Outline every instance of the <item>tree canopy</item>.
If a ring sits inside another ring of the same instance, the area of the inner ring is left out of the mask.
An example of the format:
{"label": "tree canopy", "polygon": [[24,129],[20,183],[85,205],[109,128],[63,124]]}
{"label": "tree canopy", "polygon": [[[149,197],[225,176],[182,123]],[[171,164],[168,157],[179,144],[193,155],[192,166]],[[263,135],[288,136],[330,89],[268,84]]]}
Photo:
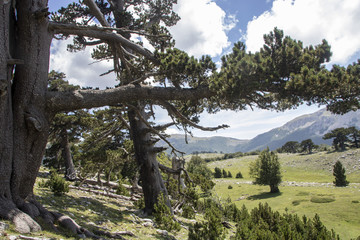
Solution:
{"label": "tree canopy", "polygon": [[[151,213],[160,193],[167,197],[156,156],[163,149],[155,147],[155,143],[161,139],[167,142],[164,130],[171,125],[176,125],[189,133],[193,127],[205,130],[216,130],[227,126],[204,127],[199,124],[199,114],[205,111],[214,113],[221,109],[240,110],[255,106],[264,109],[284,110],[295,107],[305,102],[327,104],[332,111],[341,113],[359,108],[360,78],[360,61],[346,67],[335,66],[329,71],[322,65],[331,58],[330,46],[325,40],[317,46],[303,46],[302,42],[291,38],[278,29],[264,36],[265,44],[257,53],[247,52],[244,44],[240,42],[234,45],[232,52],[222,58],[219,70],[208,55],[197,59],[174,47],[168,28],[176,23],[179,18],[172,8],[176,1],[86,0],[71,4],[50,15],[46,1],[41,0],[21,1],[5,1],[1,4],[0,47],[1,52],[0,59],[0,152],[0,211],[0,217],[13,221],[20,232],[38,231],[41,227],[34,219],[40,216],[51,224],[56,220],[76,231],[81,231],[80,227],[72,222],[61,222],[61,216],[42,209],[33,196],[33,188],[48,139],[51,121],[57,113],[74,111],[79,109],[109,106],[120,108],[129,129],[142,181],[150,184],[144,185],[145,211]],[[96,61],[113,61],[113,66],[106,74],[114,72],[119,84],[114,88],[102,90],[92,89],[72,89],[68,91],[59,91],[59,87],[49,87],[48,76],[51,43],[53,39],[64,40],[72,36],[74,42],[67,48],[75,53],[89,46],[95,46],[92,57]],[[164,107],[172,118],[172,123],[155,126],[153,105]],[[144,48],[144,40],[149,42],[151,50]],[[88,237],[93,237],[92,233],[86,232]],[[149,78],[154,81],[149,85]],[[179,152],[173,149],[174,155]]]}

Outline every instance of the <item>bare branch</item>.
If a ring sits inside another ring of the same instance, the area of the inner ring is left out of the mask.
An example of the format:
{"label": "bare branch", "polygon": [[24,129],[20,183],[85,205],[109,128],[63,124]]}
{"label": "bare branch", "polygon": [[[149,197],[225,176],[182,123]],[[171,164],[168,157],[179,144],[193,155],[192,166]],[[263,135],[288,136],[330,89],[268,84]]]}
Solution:
{"label": "bare branch", "polygon": [[198,129],[205,131],[215,131],[224,128],[228,128],[229,126],[224,124],[216,127],[204,127],[197,124],[191,121],[181,114],[173,105],[168,102],[164,101],[160,101],[160,104],[165,107],[170,114],[175,116],[182,121],[191,126]]}
{"label": "bare branch", "polygon": [[88,6],[91,12],[98,20],[103,26],[110,27],[110,25],[106,20],[104,16],[96,4],[93,0],[84,0],[83,2]]}
{"label": "bare branch", "polygon": [[81,26],[73,24],[67,24],[51,22],[49,24],[49,29],[55,34],[75,35],[88,37],[95,38],[107,41],[118,43],[134,51],[152,61],[157,62],[154,56],[150,51],[135,43],[131,41],[119,34],[115,32],[111,32],[111,31],[105,28],[97,26]]}

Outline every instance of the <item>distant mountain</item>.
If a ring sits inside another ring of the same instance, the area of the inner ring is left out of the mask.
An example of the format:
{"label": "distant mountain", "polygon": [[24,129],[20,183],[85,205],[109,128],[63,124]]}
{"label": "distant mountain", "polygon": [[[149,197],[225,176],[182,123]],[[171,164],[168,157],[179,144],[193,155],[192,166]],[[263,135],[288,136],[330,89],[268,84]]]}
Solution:
{"label": "distant mountain", "polygon": [[[188,145],[185,141],[185,136],[180,134],[174,134],[168,139],[170,143],[174,146],[179,150],[187,153],[188,154],[195,152],[221,152],[228,153],[235,152],[239,145],[244,144],[250,140],[241,140],[233,138],[216,136],[212,137],[192,137],[188,136]],[[162,140],[160,143],[162,146],[166,146]]]}
{"label": "distant mountain", "polygon": [[322,138],[324,134],[336,128],[343,127],[349,127],[354,126],[360,129],[360,111],[354,112],[350,112],[344,115],[335,115],[323,109],[314,113],[300,116],[290,121],[282,126],[261,134],[250,140],[241,140],[233,138],[220,137],[200,138],[195,137],[188,139],[189,144],[186,144],[183,135],[172,135],[169,140],[176,148],[189,154],[196,151],[200,152],[204,151],[209,152],[222,152],[227,153],[240,151],[243,152],[247,152],[260,149],[261,150],[267,147],[269,147],[271,151],[280,147],[289,141],[300,141],[311,138],[315,144],[331,144],[331,140],[323,140]]}
{"label": "distant mountain", "polygon": [[328,132],[336,128],[354,126],[360,129],[360,111],[348,113],[344,115],[335,115],[323,109],[311,114],[309,114],[298,117],[290,121],[281,127],[273,129],[257,136],[245,144],[238,146],[237,150],[245,152],[268,147],[272,150],[280,147],[289,141],[300,141],[311,138],[315,144],[331,144],[331,140],[323,140],[322,137]]}

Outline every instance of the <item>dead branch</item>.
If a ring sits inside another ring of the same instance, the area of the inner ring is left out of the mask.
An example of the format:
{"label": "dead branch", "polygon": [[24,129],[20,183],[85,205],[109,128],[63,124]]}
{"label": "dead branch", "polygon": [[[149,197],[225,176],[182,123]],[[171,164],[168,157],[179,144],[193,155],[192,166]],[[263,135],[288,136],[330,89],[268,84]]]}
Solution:
{"label": "dead branch", "polygon": [[160,169],[165,172],[172,174],[175,174],[180,175],[182,171],[183,171],[190,182],[193,182],[188,173],[184,168],[180,168],[176,169],[177,170],[167,167],[164,165],[160,163],[158,163]]}
{"label": "dead branch", "polygon": [[205,131],[215,131],[224,128],[228,128],[229,126],[225,124],[217,126],[218,127],[204,127],[197,124],[188,119],[177,110],[173,105],[168,102],[164,101],[160,101],[160,104],[166,108],[170,115],[174,115],[175,116],[182,121],[191,126],[198,129]]}
{"label": "dead branch", "polygon": [[54,35],[55,34],[75,35],[89,37],[118,43],[134,51],[148,59],[156,63],[157,63],[157,59],[155,59],[154,55],[148,50],[115,32],[112,32],[105,28],[97,26],[93,26],[91,27],[87,26],[83,26],[72,24],[65,24],[61,23],[49,22],[49,30],[53,31]]}
{"label": "dead branch", "polygon": [[135,237],[135,234],[130,231],[121,231],[112,233],[112,232],[105,231],[99,230],[95,230],[94,233],[98,235],[104,236],[114,239],[112,238],[117,239],[126,239],[121,236],[125,235],[130,236],[132,237]]}
{"label": "dead branch", "polygon": [[103,26],[110,27],[110,25],[106,20],[104,16],[101,12],[97,5],[96,4],[93,0],[84,0],[83,2],[88,6],[91,12],[98,20]]}

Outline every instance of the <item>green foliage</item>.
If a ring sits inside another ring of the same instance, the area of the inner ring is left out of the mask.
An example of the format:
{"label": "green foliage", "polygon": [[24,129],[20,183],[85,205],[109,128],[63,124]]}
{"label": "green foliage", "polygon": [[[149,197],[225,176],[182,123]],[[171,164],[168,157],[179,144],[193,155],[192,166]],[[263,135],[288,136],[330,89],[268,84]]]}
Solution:
{"label": "green foliage", "polygon": [[269,185],[272,193],[279,192],[278,186],[281,182],[281,176],[279,159],[277,154],[266,149],[260,153],[260,155],[250,166],[250,176],[255,178],[254,183],[261,185]]}
{"label": "green foliage", "polygon": [[223,174],[222,176],[222,172],[220,168],[216,167],[215,166],[214,173],[214,177],[217,178],[222,178]]}
{"label": "green foliage", "polygon": [[337,161],[334,166],[333,169],[333,174],[335,178],[334,184],[338,187],[343,187],[348,185],[349,183],[346,179],[345,171],[346,171],[344,167],[342,165],[340,161]]}
{"label": "green foliage", "polygon": [[348,129],[344,128],[336,128],[330,132],[325,134],[323,138],[324,139],[332,139],[333,137],[333,145],[337,151],[338,150],[344,151],[347,145],[346,142],[350,141],[349,140],[348,136],[349,132]]}
{"label": "green foliage", "polygon": [[243,176],[241,172],[240,171],[236,174],[236,178],[243,178]]}
{"label": "green foliage", "polygon": [[118,182],[118,187],[116,189],[116,194],[120,195],[129,196],[130,196],[130,193],[128,189],[123,185],[121,181]]}
{"label": "green foliage", "polygon": [[187,168],[186,168],[188,172],[193,174],[196,175],[201,175],[206,178],[211,179],[213,174],[212,173],[210,169],[206,166],[206,163],[201,157],[197,156],[192,156],[190,160],[187,164]]}
{"label": "green foliage", "polygon": [[138,209],[143,209],[145,208],[145,204],[144,197],[143,197],[138,200],[134,202],[134,206]]}
{"label": "green foliage", "polygon": [[48,180],[46,184],[54,194],[56,196],[60,196],[64,194],[65,193],[69,192],[69,183],[65,181],[65,179],[58,174],[57,174],[55,170],[54,170],[52,171],[51,172],[50,179]]}
{"label": "green foliage", "polygon": [[311,139],[305,139],[307,140],[303,140],[300,144],[301,152],[303,152],[312,153],[312,151],[315,147],[316,149],[316,146]]}
{"label": "green foliage", "polygon": [[221,204],[216,202],[212,199],[205,199],[202,205],[202,210],[205,211],[204,217],[206,221],[194,223],[196,224],[192,226],[189,229],[188,240],[195,240],[218,239],[225,239],[225,230],[222,224],[222,217]]}
{"label": "green foliage", "polygon": [[163,194],[164,193],[161,193],[158,198],[158,202],[154,205],[154,209],[155,211],[153,215],[154,215],[154,219],[158,227],[158,228],[163,229],[169,231],[179,231],[181,228],[180,224],[176,221],[175,221],[170,209],[166,204],[166,200]]}
{"label": "green foliage", "polygon": [[328,231],[321,221],[317,213],[313,219],[313,220],[305,218],[301,219],[296,215],[286,213],[282,215],[278,212],[273,212],[266,202],[265,204],[260,203],[258,207],[253,209],[250,215],[248,215],[240,221],[238,223],[235,239],[300,239],[314,239],[312,240],[321,239],[339,239],[333,231]]}
{"label": "green foliage", "polygon": [[224,168],[222,171],[222,174],[223,178],[227,178],[228,176],[226,171],[225,170]]}
{"label": "green foliage", "polygon": [[194,209],[193,209],[192,205],[188,204],[185,204],[182,208],[183,212],[182,210],[182,217],[184,217],[190,219],[194,219],[196,214],[195,213]]}
{"label": "green foliage", "polygon": [[299,147],[299,143],[296,141],[289,141],[285,143],[281,148],[281,152],[291,153],[295,153],[297,152]]}
{"label": "green foliage", "polygon": [[336,199],[332,197],[320,196],[315,196],[311,197],[310,201],[314,203],[328,203],[336,201],[334,200]]}

